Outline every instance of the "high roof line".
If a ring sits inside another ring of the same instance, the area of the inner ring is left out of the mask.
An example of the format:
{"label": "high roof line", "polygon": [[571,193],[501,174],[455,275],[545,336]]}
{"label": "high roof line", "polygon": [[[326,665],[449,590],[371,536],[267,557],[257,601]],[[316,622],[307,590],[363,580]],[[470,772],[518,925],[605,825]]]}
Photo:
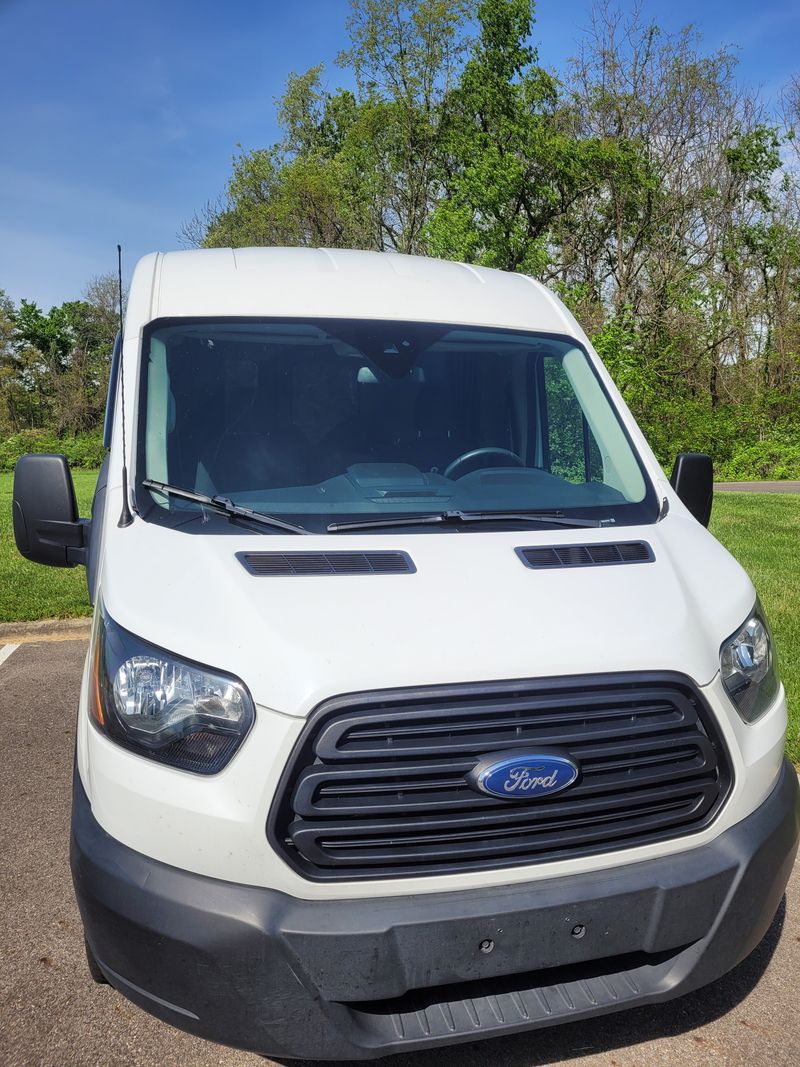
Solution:
{"label": "high roof line", "polygon": [[157,318],[222,317],[353,318],[458,323],[522,329],[584,337],[576,321],[553,293],[531,277],[474,265],[388,252],[312,248],[260,247],[153,253],[141,259],[134,274],[129,311],[135,327]]}

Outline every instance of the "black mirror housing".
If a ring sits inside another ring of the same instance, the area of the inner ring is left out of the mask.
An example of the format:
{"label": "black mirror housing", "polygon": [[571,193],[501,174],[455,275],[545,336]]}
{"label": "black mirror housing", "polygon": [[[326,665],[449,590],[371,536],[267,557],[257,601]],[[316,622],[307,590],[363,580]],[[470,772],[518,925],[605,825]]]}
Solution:
{"label": "black mirror housing", "polygon": [[711,514],[713,498],[713,466],[711,457],[703,453],[688,452],[678,454],[672,472],[670,483],[680,499],[695,518],[704,526],[708,526]]}
{"label": "black mirror housing", "polygon": [[91,523],[79,518],[73,482],[66,457],[58,454],[27,454],[19,459],[15,468],[12,507],[14,537],[19,551],[24,557],[34,562],[57,567],[71,567],[85,563]]}

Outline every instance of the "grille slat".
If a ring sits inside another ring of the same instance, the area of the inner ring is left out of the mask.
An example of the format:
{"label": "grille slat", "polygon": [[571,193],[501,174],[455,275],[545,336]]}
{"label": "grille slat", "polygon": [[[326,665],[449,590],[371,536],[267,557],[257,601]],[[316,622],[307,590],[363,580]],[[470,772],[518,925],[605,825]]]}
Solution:
{"label": "grille slat", "polygon": [[[309,722],[289,764],[270,817],[270,835],[275,847],[302,873],[315,879],[375,878],[499,867],[602,852],[696,831],[715,817],[731,785],[725,749],[699,693],[683,676],[646,674],[388,691],[338,698],[321,706]],[[555,795],[512,802],[478,793],[469,786],[466,776],[487,753],[542,748],[566,749],[582,770],[576,785]]]}
{"label": "grille slat", "polygon": [[[520,712],[532,712],[531,718],[537,726],[545,726],[553,722],[565,723],[586,721],[586,708],[571,711],[568,701],[562,703],[561,710],[551,711],[551,705],[541,702],[521,701],[515,716],[496,714],[506,712],[507,705],[499,704],[495,707],[482,709],[483,715],[473,723],[465,718],[459,725],[459,733],[481,729],[488,725],[494,731],[507,727],[517,728],[524,722]],[[451,734],[453,724],[447,721],[431,723],[406,722],[404,718],[391,726],[393,737],[416,736],[427,741],[437,734]],[[346,743],[353,745],[377,739],[383,743],[387,727],[366,729],[350,726],[346,721],[333,727],[338,734],[343,728],[347,730]],[[637,721],[645,718],[678,719],[672,705],[665,703],[647,706],[637,717]],[[592,719],[622,719],[629,721],[633,718],[630,711],[615,708],[593,709]],[[407,718],[412,721],[414,713],[409,712]],[[337,740],[337,747],[342,748],[342,741]],[[491,720],[484,717],[487,713],[492,715]]]}
{"label": "grille slat", "polygon": [[[359,779],[354,781],[351,773],[340,772],[345,779],[340,783],[335,779],[313,770],[304,774],[298,784],[293,803],[296,814],[304,818],[350,815],[390,815],[399,810],[422,812],[463,808],[482,811],[500,807],[505,810],[510,802],[476,794],[467,784],[464,774],[438,780],[405,778],[395,782],[377,782]],[[634,765],[634,773],[625,774],[626,788],[633,789],[691,778],[695,781],[707,765],[702,754],[696,749],[689,758],[671,760],[662,756],[656,764]],[[591,797],[604,795],[619,789],[622,774],[612,765],[604,765],[600,772],[585,767],[581,783],[569,789],[570,803]],[[538,804],[544,818],[554,800],[543,799]]]}
{"label": "grille slat", "polygon": [[[652,803],[705,796],[714,785],[713,780],[702,783],[687,781],[663,784],[658,788],[652,788],[655,783],[650,783],[646,793],[640,789],[611,798],[605,795],[593,797],[583,794],[579,807],[572,799],[540,805],[537,811],[536,833],[555,820],[593,821],[597,817],[613,812],[636,811]],[[502,807],[464,813],[436,813],[423,821],[426,838],[445,834],[456,836],[462,829],[488,835],[498,823],[506,833],[510,828],[525,828],[531,823],[530,806],[527,802],[518,802],[509,809],[506,803]],[[332,839],[345,839],[383,835],[387,837],[420,833],[420,819],[386,817],[379,822],[359,822],[351,819],[345,822],[331,821],[317,829],[307,830],[299,822],[290,827],[290,833],[296,840],[298,835],[306,832]],[[369,816],[373,819],[379,812],[371,812]]]}
{"label": "grille slat", "polygon": [[[382,857],[408,862],[411,857],[422,860],[433,850],[436,857],[441,857],[442,849],[456,856],[467,845],[483,854],[500,854],[509,851],[529,851],[530,845],[525,836],[534,834],[527,827],[511,837],[506,826],[489,826],[452,832],[444,846],[436,835],[395,834],[389,841],[385,837],[361,838],[353,837],[321,838],[316,842],[322,855],[334,848],[338,850],[340,861],[350,854],[356,862],[361,862],[364,850],[369,850],[373,860]],[[601,824],[615,821],[613,812],[586,818],[567,820],[564,826],[550,832],[538,830],[535,835],[537,847],[543,850],[555,840],[563,848],[575,841],[586,842],[592,835],[606,837],[608,828]],[[697,809],[702,801],[701,797],[691,797],[681,801],[668,801],[648,806],[645,817],[651,822],[658,820],[673,821],[675,814]],[[621,834],[622,829],[617,822],[616,827]]]}
{"label": "grille slat", "polygon": [[[364,726],[362,717],[344,715],[329,724],[321,731],[316,743],[317,756],[323,761],[362,759],[379,759],[384,755],[413,755],[421,750],[433,752],[444,743],[447,751],[472,751],[477,747],[500,748],[503,739],[510,745],[554,744],[552,737],[565,731],[579,732],[586,729],[586,721],[617,720],[624,735],[662,729],[683,728],[698,721],[691,701],[683,698],[680,706],[659,699],[655,690],[644,688],[638,695],[638,700],[623,707],[609,703],[607,695],[588,694],[576,708],[574,695],[555,695],[551,698],[511,694],[506,700],[475,704],[453,701],[448,708],[448,716],[432,716],[430,710],[413,705],[404,709],[399,717],[381,716],[381,727]],[[458,722],[458,729],[453,730],[453,722]]]}
{"label": "grille slat", "polygon": [[[461,737],[453,738],[452,733],[446,733],[436,745],[423,738],[405,735],[400,730],[392,733],[392,748],[395,755],[412,755],[421,751],[472,750],[476,747],[487,746],[490,750],[494,745],[503,746],[509,742],[519,745],[534,742],[556,744],[585,737],[586,718],[576,718],[564,724],[535,723],[501,724],[497,731],[493,731],[490,723],[466,727]],[[633,739],[634,737],[663,732],[671,727],[679,729],[682,724],[678,720],[668,721],[635,720],[625,716],[614,716],[608,727],[607,738]],[[375,747],[350,745],[349,752],[351,756],[366,759],[378,754]],[[380,754],[386,754],[386,750],[382,748]],[[506,724],[512,728],[504,730]],[[501,731],[510,736],[503,737]]]}
{"label": "grille slat", "polygon": [[[367,863],[375,865],[392,864],[407,866],[412,864],[441,863],[448,859],[460,868],[465,850],[469,851],[474,865],[482,859],[482,866],[496,866],[495,859],[524,857],[519,863],[542,857],[559,858],[579,845],[582,855],[596,842],[615,842],[628,837],[628,827],[610,814],[599,816],[595,814],[590,821],[579,819],[568,821],[565,826],[546,831],[525,828],[511,836],[504,827],[490,827],[482,830],[453,832],[446,840],[398,835],[390,839],[341,837],[316,839],[308,832],[298,832],[298,846],[319,862],[329,863],[333,857],[337,865],[360,869]],[[682,801],[664,802],[645,809],[639,816],[639,825],[651,832],[680,824],[701,810],[703,797],[692,797]]]}

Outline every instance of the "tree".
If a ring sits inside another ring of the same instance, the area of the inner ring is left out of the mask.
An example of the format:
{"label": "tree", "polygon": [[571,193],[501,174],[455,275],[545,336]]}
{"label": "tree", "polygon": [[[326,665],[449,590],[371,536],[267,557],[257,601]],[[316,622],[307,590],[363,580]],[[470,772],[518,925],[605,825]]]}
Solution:
{"label": "tree", "polygon": [[379,148],[373,159],[379,176],[381,227],[386,243],[400,252],[424,252],[423,230],[432,207],[441,195],[441,156],[450,113],[451,96],[469,40],[463,33],[472,5],[462,0],[353,0],[348,25],[352,46],[339,57],[339,64],[354,69],[368,138],[362,143]]}
{"label": "tree", "polygon": [[84,300],[70,301],[53,308],[46,314],[34,303],[23,299],[18,309],[5,304],[8,325],[2,359],[2,395],[6,428],[13,431],[47,426],[59,434],[85,432],[97,426],[104,408],[111,352],[118,327],[118,295],[116,278],[111,274],[91,279]]}
{"label": "tree", "polygon": [[[567,82],[578,138],[593,138],[613,148],[612,164],[590,197],[578,203],[554,228],[558,284],[578,315],[597,333],[612,372],[624,373],[634,408],[658,453],[667,460],[677,445],[703,445],[722,459],[735,447],[740,430],[753,433],[758,417],[754,386],[772,343],[762,311],[770,277],[760,268],[757,244],[752,238],[773,209],[775,176],[780,166],[781,135],[755,97],[736,86],[734,56],[726,49],[706,55],[691,28],[672,35],[642,20],[637,9],[627,18],[600,6]],[[632,358],[639,369],[631,376]]]}
{"label": "tree", "polygon": [[561,79],[542,68],[532,42],[533,0],[351,0],[350,44],[338,61],[353,74],[354,90],[329,91],[321,65],[290,77],[277,109],[282,138],[270,147],[239,151],[222,201],[209,204],[184,230],[187,243],[214,245],[280,244],[364,248],[438,255],[532,274],[555,286],[594,341],[663,462],[681,448],[706,448],[723,465],[762,440],[800,434],[800,139],[800,74],[787,85],[779,115],[737,82],[735,56],[727,47],[709,52],[691,26],[672,34],[644,18],[636,5],[624,16],[601,1],[576,56]]}
{"label": "tree", "polygon": [[15,429],[16,421],[16,413],[13,395],[13,380],[15,376],[13,345],[12,345],[15,309],[14,303],[4,290],[0,290],[0,438]]}
{"label": "tree", "polygon": [[550,257],[547,238],[551,225],[594,186],[603,151],[590,139],[579,140],[571,136],[555,78],[538,65],[536,52],[529,42],[533,20],[533,0],[482,0],[478,8],[480,34],[457,86],[450,95],[447,127],[445,191],[427,226],[428,247],[433,254],[541,275]]}
{"label": "tree", "polygon": [[322,85],[322,65],[291,76],[277,109],[283,138],[272,147],[240,152],[234,159],[232,175],[221,203],[210,204],[181,229],[184,243],[211,246],[254,244],[294,244],[424,252],[423,230],[432,206],[441,194],[441,142],[447,114],[449,94],[467,42],[463,32],[470,6],[465,0],[353,0],[348,25],[352,45],[337,58],[340,65],[353,71],[357,89],[329,92]]}

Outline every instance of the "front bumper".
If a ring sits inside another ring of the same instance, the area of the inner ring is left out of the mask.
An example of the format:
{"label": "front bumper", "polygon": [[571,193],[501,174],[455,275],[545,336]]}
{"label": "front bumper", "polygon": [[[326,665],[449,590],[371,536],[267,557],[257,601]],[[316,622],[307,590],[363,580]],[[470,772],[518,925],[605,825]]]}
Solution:
{"label": "front bumper", "polygon": [[672,998],[717,979],[746,956],[761,940],[775,913],[791,871],[800,832],[797,775],[786,761],[774,790],[754,813],[704,846],[675,855],[603,871],[497,888],[413,896],[327,901],[298,900],[274,890],[234,884],[185,872],[144,856],[113,839],[97,824],[77,772],[74,786],[71,861],[76,892],[89,944],[109,982],[138,1005],[176,1026],[212,1040],[273,1056],[354,1060],[526,1030]]}

